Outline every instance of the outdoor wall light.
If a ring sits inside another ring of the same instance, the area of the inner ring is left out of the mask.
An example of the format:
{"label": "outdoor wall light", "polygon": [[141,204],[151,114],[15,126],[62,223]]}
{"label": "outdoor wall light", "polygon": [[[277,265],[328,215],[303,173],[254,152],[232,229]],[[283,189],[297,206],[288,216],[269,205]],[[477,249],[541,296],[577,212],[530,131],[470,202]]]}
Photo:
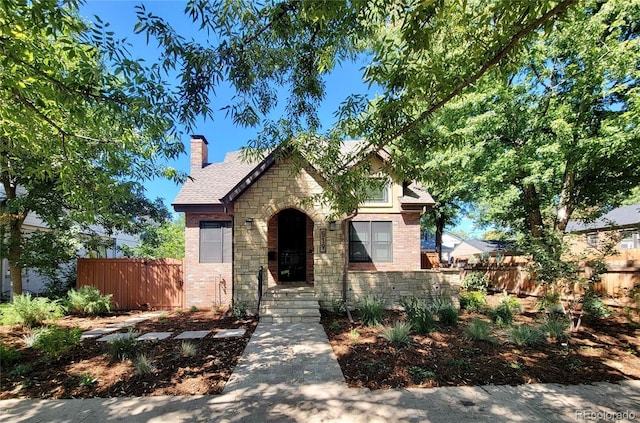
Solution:
{"label": "outdoor wall light", "polygon": [[336,231],[337,227],[336,221],[334,220],[333,220],[329,222],[329,230],[332,231]]}
{"label": "outdoor wall light", "polygon": [[249,231],[250,230],[253,228],[253,219],[251,218],[247,218],[245,222],[246,223],[246,227]]}

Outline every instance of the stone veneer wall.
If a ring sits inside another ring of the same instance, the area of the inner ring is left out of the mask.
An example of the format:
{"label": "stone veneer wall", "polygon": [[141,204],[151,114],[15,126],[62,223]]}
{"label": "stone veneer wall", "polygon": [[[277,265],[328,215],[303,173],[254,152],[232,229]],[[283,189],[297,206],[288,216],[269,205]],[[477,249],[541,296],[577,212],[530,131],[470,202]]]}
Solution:
{"label": "stone veneer wall", "polygon": [[230,305],[232,296],[232,263],[199,263],[200,253],[199,249],[200,243],[200,221],[232,221],[231,217],[222,213],[199,213],[187,212],[185,216],[185,275],[184,288],[186,309],[193,306],[208,309],[215,305]]}
{"label": "stone veneer wall", "polygon": [[[314,284],[316,293],[320,297],[325,292],[331,292],[335,289],[341,289],[343,254],[343,236],[340,230],[328,231],[330,209],[317,204],[313,204],[309,201],[302,201],[322,192],[323,188],[323,179],[310,168],[304,168],[294,175],[290,161],[285,160],[275,164],[237,199],[234,206],[235,214],[234,243],[235,263],[233,279],[235,300],[246,302],[250,309],[256,310],[258,297],[257,288],[257,272],[262,265],[266,276],[264,288],[275,285],[275,281],[268,269],[269,238],[268,233],[270,219],[283,209],[294,208],[303,212],[313,221],[314,267]],[[326,252],[320,252],[320,229],[326,229]],[[248,229],[244,223],[249,219],[253,219],[252,229]]]}
{"label": "stone veneer wall", "polygon": [[[363,271],[348,271],[347,294],[349,306],[354,308],[359,300],[366,295],[375,295],[385,299],[387,309],[399,307],[400,298],[409,296],[426,297],[430,295],[439,295],[450,299],[459,308],[460,272],[456,269],[444,269],[442,270],[398,271],[379,271],[375,272]],[[321,305],[330,308],[330,298]],[[341,299],[340,295],[331,299]]]}

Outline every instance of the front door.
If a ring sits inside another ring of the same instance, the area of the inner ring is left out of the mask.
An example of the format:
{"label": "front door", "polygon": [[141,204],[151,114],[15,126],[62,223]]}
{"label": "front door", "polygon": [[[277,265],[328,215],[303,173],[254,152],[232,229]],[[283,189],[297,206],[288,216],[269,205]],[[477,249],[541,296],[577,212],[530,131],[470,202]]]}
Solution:
{"label": "front door", "polygon": [[306,282],[306,215],[298,210],[290,209],[286,209],[278,214],[278,282]]}

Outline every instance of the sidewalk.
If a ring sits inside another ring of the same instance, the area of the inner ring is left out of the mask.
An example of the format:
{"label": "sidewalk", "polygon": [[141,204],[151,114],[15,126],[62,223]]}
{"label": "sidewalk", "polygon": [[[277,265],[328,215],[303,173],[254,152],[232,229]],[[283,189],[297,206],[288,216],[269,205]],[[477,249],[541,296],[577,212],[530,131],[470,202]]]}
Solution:
{"label": "sidewalk", "polygon": [[446,422],[477,421],[510,422],[640,421],[640,381],[628,381],[618,384],[571,385],[543,384],[512,386],[496,386],[382,390],[354,389],[347,387],[322,327],[318,324],[259,324],[222,395],[209,396],[112,398],[76,400],[0,400],[0,421],[5,422],[226,422]]}

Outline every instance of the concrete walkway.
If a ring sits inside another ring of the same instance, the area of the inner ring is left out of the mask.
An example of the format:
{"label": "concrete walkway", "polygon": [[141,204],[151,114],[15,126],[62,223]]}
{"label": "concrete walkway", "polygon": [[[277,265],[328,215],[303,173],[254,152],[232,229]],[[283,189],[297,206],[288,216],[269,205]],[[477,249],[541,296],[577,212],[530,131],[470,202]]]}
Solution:
{"label": "concrete walkway", "polygon": [[640,381],[627,381],[619,384],[565,385],[549,384],[422,389],[400,389],[372,391],[347,387],[322,327],[318,324],[260,324],[256,329],[223,395],[207,396],[115,398],[75,400],[0,400],[0,422],[7,422],[247,422],[453,422],[478,421],[511,422],[640,421]]}

